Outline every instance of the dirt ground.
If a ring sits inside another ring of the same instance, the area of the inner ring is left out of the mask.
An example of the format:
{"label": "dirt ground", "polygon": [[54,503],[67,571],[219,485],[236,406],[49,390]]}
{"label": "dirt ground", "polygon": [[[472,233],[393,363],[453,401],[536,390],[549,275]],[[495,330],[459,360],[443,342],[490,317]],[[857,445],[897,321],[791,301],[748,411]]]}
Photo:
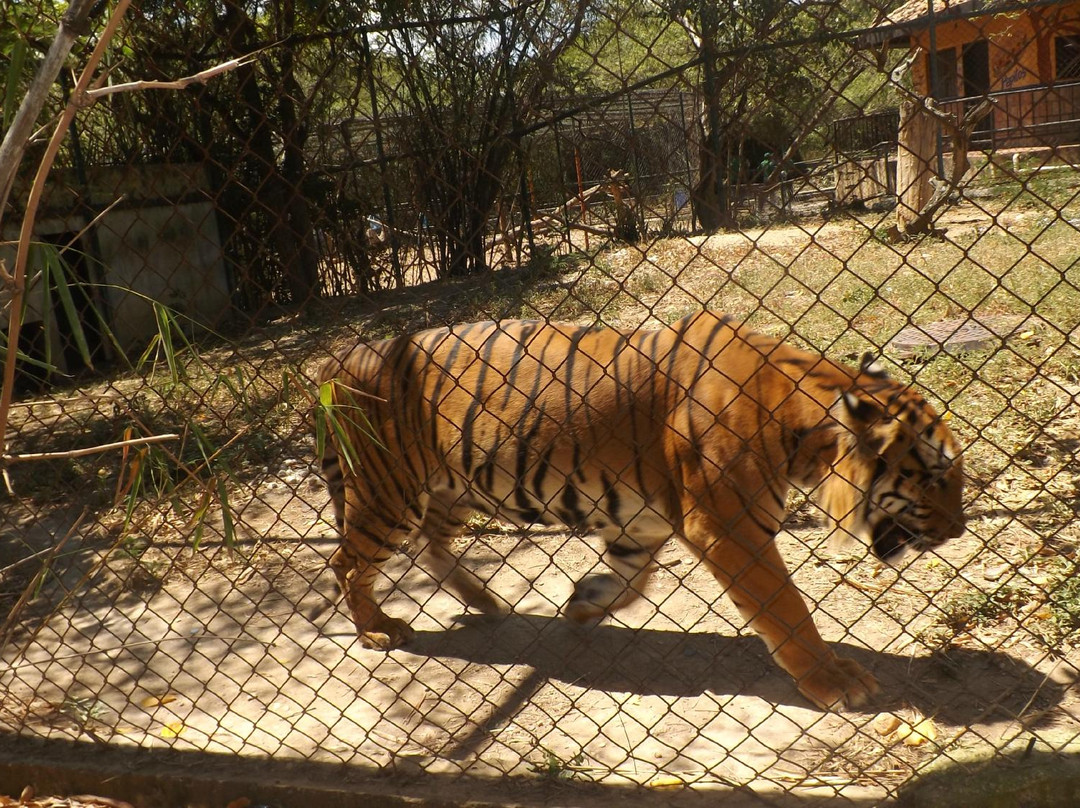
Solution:
{"label": "dirt ground", "polygon": [[[348,763],[407,773],[519,774],[672,787],[686,782],[700,789],[750,785],[763,794],[810,787],[886,794],[937,757],[954,758],[1036,742],[1042,748],[1077,749],[1075,668],[1038,647],[1021,631],[1015,637],[971,636],[945,653],[933,653],[917,638],[932,624],[945,566],[976,578],[985,572],[976,538],[963,538],[897,572],[866,561],[854,564],[823,553],[826,528],[806,511],[780,540],[801,589],[816,603],[815,620],[828,640],[875,672],[884,689],[871,711],[828,715],[808,705],[742,624],[709,575],[673,543],[664,549],[649,597],[596,628],[579,628],[556,617],[576,578],[598,561],[593,545],[557,532],[484,534],[469,543],[463,560],[517,605],[507,618],[460,617],[461,608],[401,552],[388,567],[386,611],[411,620],[418,634],[409,647],[387,654],[360,648],[345,612],[327,606],[332,587],[326,559],[335,546],[330,525],[317,518],[327,499],[304,457],[282,466],[283,481],[257,493],[238,516],[249,538],[234,552],[206,541],[195,553],[182,541],[160,551],[156,563],[172,565],[162,585],[141,566],[117,560],[76,587],[77,563],[43,599],[57,607],[32,637],[18,637],[3,654],[11,694],[26,703],[23,717],[6,704],[7,722],[36,735],[80,737],[121,744]],[[886,730],[884,712],[892,712],[928,736],[916,745]],[[66,604],[59,605],[65,583],[73,588]]]}
{"label": "dirt ground", "polygon": [[[555,531],[480,530],[464,547],[463,560],[516,608],[505,619],[469,616],[402,552],[393,559],[380,586],[386,612],[409,620],[418,633],[407,647],[387,654],[360,648],[346,612],[335,604],[327,559],[336,547],[322,486],[301,446],[235,502],[238,543],[231,548],[209,529],[197,549],[182,525],[153,524],[154,546],[137,556],[98,545],[87,531],[77,530],[3,652],[1,723],[18,733],[131,746],[351,764],[405,776],[427,774],[510,775],[703,791],[748,788],[766,797],[787,792],[880,799],[935,765],[1015,749],[1080,751],[1079,653],[1070,646],[1050,650],[1031,627],[1040,619],[1039,602],[1012,618],[975,621],[940,638],[951,600],[964,593],[994,591],[1010,576],[1035,588],[1042,575],[1039,534],[1016,515],[983,508],[962,538],[896,569],[827,548],[827,528],[810,505],[797,510],[778,542],[825,638],[876,674],[883,691],[867,711],[826,714],[807,703],[726,601],[713,578],[674,542],[664,548],[647,598],[594,628],[576,627],[557,617],[578,578],[598,562],[595,543]],[[78,514],[74,510],[35,524],[29,515],[0,545],[42,544],[68,533]],[[1004,476],[994,482],[996,503],[1023,502],[1023,478]],[[1080,422],[1075,403],[1044,441],[1075,440]],[[748,236],[736,235],[713,250],[749,250]],[[829,224],[797,238],[827,239]],[[1059,478],[1076,489],[1076,467]],[[992,536],[998,550],[988,554],[983,538]]]}

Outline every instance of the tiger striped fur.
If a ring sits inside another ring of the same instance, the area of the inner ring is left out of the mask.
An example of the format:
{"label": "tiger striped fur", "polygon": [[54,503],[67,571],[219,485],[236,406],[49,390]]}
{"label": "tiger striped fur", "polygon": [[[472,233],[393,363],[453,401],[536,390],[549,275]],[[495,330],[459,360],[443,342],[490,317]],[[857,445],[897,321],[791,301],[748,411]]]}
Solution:
{"label": "tiger striped fur", "polygon": [[331,389],[336,429],[329,429],[322,464],[342,539],[331,562],[364,646],[390,650],[411,638],[409,625],[382,612],[372,588],[380,568],[408,536],[425,544],[419,557],[432,574],[470,607],[487,612],[505,611],[509,605],[462,565],[447,546],[476,511],[518,524],[561,524],[602,538],[606,571],[582,578],[564,612],[573,621],[593,621],[641,596],[655,567],[655,553],[673,535],[702,560],[804,695],[821,708],[861,706],[878,689],[874,678],[854,661],[838,658],[820,637],[774,543],[790,487],[813,490],[840,530],[865,542],[877,557],[892,558],[903,548],[927,549],[963,532],[961,454],[956,440],[926,400],[865,361],[857,371],[747,329],[726,317],[703,311],[658,330],[623,331],[524,321],[480,322],[359,345],[325,362],[318,380]]}

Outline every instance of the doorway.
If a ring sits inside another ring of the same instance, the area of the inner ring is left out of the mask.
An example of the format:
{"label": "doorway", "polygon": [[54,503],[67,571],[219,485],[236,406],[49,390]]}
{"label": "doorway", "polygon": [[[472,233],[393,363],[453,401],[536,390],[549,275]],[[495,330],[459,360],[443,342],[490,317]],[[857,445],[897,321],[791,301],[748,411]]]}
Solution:
{"label": "doorway", "polygon": [[[989,44],[987,40],[977,40],[963,46],[962,55],[963,96],[968,99],[965,103],[965,112],[979,105],[990,90]],[[973,130],[972,143],[987,144],[992,138],[993,115],[992,110],[978,121]]]}

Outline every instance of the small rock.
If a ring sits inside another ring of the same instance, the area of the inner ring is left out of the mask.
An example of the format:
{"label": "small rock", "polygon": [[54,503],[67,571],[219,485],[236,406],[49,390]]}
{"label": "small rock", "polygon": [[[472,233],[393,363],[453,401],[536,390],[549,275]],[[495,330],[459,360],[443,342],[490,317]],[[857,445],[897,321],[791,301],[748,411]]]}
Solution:
{"label": "small rock", "polygon": [[878,734],[883,736],[888,735],[897,730],[901,723],[901,719],[893,713],[881,713],[875,719],[872,725],[874,729]]}

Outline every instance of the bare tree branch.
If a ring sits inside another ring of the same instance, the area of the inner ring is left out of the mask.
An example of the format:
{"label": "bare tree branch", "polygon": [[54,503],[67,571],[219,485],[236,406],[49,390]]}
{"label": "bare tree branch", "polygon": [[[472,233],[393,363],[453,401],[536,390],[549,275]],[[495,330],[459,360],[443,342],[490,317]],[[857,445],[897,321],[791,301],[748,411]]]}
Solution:
{"label": "bare tree branch", "polygon": [[216,76],[254,62],[252,55],[238,59],[233,59],[184,78],[169,81],[153,80],[141,80],[87,90],[75,102],[81,107],[89,106],[97,100],[105,96],[121,92],[160,89],[181,90],[195,83],[203,83]]}
{"label": "bare tree branch", "polygon": [[103,452],[128,446],[145,445],[178,440],[180,435],[170,433],[132,439],[77,449],[56,452],[28,453],[9,455],[3,455],[3,461],[8,464],[27,461],[79,457]]}
{"label": "bare tree branch", "polygon": [[84,33],[89,13],[96,0],[73,0],[62,18],[57,32],[47,54],[30,85],[10,126],[0,144],[0,221],[6,206],[8,197],[27,144],[31,137],[35,123],[51,88],[66,58],[78,36]]}
{"label": "bare tree branch", "polygon": [[911,222],[907,223],[902,232],[897,224],[888,228],[888,237],[893,241],[933,232],[933,223],[939,211],[953,193],[959,190],[970,165],[967,155],[971,136],[976,125],[994,106],[992,99],[987,98],[977,106],[966,111],[959,122],[955,115],[940,110],[929,97],[919,101],[920,108],[936,120],[949,134],[953,156],[952,169],[949,177],[933,178],[934,193]]}

